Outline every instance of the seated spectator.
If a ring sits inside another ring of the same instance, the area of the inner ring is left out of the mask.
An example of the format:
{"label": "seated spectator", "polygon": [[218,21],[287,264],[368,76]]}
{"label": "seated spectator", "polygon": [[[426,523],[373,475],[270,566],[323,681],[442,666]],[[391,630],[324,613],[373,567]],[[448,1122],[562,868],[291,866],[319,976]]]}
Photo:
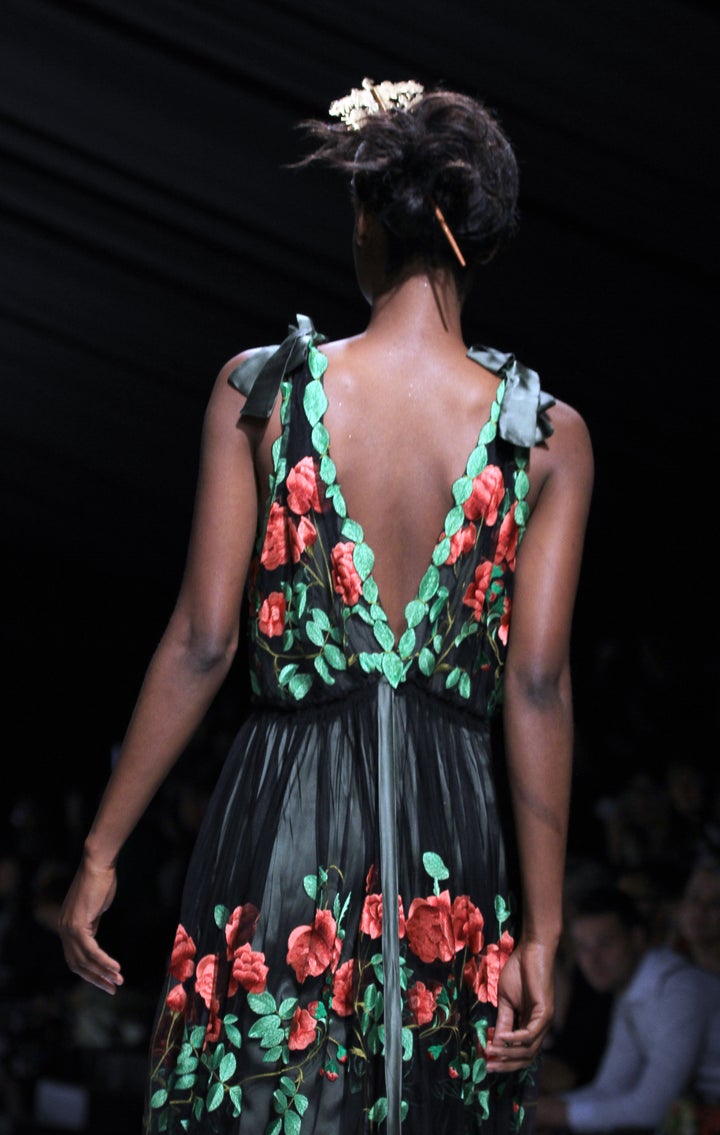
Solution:
{"label": "seated spectator", "polygon": [[703,972],[669,947],[651,947],[644,921],[631,897],[617,888],[601,888],[576,897],[569,913],[568,931],[577,963],[589,984],[597,991],[612,992],[613,1002],[608,1039],[597,1073],[586,1086],[537,1099],[537,1125],[541,1131],[650,1133],[658,1130],[673,1102],[689,1093],[706,1104],[720,1101],[720,979]]}
{"label": "seated spectator", "polygon": [[698,859],[687,879],[677,909],[674,930],[670,942],[677,951],[686,955],[701,969],[720,976],[720,859],[706,854]]}

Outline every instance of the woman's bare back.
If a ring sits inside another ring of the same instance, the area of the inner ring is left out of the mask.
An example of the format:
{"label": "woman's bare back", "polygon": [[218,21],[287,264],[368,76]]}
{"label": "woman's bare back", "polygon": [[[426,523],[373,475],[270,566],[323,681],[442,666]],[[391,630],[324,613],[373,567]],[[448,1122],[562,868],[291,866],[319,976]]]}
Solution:
{"label": "woman's bare back", "polygon": [[[404,612],[428,566],[452,499],[452,483],[464,474],[467,457],[477,444],[479,433],[488,420],[499,385],[497,377],[467,357],[465,345],[456,340],[439,350],[402,342],[390,348],[361,336],[319,345],[329,364],[322,381],[329,404],[323,420],[330,437],[329,448],[350,516],[361,525],[375,556],[374,574],[385,613],[397,637],[404,629]],[[276,408],[257,451],[261,485],[265,486],[272,466],[271,447],[280,430]]]}

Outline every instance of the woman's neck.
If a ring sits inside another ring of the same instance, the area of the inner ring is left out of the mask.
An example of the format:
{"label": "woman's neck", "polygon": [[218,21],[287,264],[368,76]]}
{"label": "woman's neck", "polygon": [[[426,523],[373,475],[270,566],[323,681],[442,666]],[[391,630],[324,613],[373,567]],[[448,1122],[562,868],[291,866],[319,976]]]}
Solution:
{"label": "woman's neck", "polygon": [[368,338],[380,340],[386,336],[396,339],[399,332],[412,338],[416,344],[423,343],[436,345],[456,341],[462,343],[461,316],[462,306],[452,274],[448,270],[430,273],[418,272],[408,276],[379,293],[373,298],[371,314],[366,334]]}

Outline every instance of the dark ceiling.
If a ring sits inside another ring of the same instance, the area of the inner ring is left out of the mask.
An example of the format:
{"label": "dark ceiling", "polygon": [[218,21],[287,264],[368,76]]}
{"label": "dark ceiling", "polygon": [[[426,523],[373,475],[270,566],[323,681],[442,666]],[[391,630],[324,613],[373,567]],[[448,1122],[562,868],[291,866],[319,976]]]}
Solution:
{"label": "dark ceiling", "polygon": [[718,430],[718,395],[710,331],[716,311],[714,225],[718,197],[716,87],[720,24],[715,6],[674,0],[464,0],[343,3],[314,0],[3,0],[0,10],[0,240],[2,247],[2,554],[6,575],[4,636],[11,728],[24,731],[12,747],[17,777],[31,776],[39,752],[51,778],[76,777],[87,763],[103,769],[178,586],[191,509],[201,415],[214,376],[227,358],[247,346],[277,341],[296,312],[308,312],[331,338],[358,331],[367,315],[353,283],[346,190],[329,175],[286,168],[303,153],[296,122],[317,115],[364,76],[441,83],[482,97],[497,110],[517,149],[522,171],[521,225],[514,243],[488,272],[465,312],[467,338],[509,349],[540,372],[546,388],[577,406],[590,424],[597,458],[597,486],[577,618],[578,688],[589,731],[614,713],[597,659],[624,658],[612,682],[632,701],[637,643],[650,641],[658,696],[642,709],[682,732],[718,676],[704,606],[714,502],[707,455]]}

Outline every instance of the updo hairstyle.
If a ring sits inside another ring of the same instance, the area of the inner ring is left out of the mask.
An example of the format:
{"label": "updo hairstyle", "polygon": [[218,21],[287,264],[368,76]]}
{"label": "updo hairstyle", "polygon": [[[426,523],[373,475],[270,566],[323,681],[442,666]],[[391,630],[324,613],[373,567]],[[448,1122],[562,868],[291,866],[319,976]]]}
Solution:
{"label": "updo hairstyle", "polygon": [[[320,162],[350,174],[354,201],[381,221],[388,239],[387,272],[393,276],[411,262],[421,260],[429,267],[451,267],[461,291],[465,291],[467,270],[490,261],[512,233],[516,223],[518,172],[514,151],[495,117],[481,102],[460,93],[438,90],[425,93],[407,109],[381,111],[367,116],[354,131],[341,124],[312,121],[301,125],[319,145],[297,165]],[[435,216],[434,204],[439,205],[468,265],[463,270]]]}

